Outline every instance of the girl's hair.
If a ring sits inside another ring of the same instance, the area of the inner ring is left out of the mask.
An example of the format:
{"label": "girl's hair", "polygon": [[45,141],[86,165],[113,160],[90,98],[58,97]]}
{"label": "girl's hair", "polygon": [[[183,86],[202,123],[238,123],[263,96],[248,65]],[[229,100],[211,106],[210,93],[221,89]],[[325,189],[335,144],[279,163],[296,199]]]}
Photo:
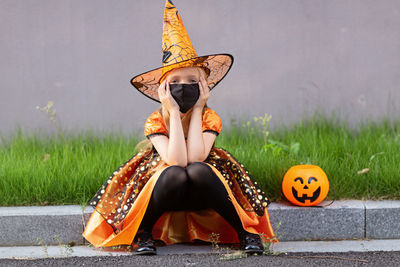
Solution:
{"label": "girl's hair", "polygon": [[[201,75],[207,80],[208,77],[210,73],[210,69],[204,66],[190,66],[188,67],[193,67],[198,69],[200,71],[200,75]],[[171,70],[170,70],[161,76],[159,80],[159,84],[161,84],[173,70],[178,69],[180,68],[176,68]],[[179,67],[182,68],[187,68],[185,67]]]}
{"label": "girl's hair", "polygon": [[[181,119],[183,130],[185,135],[187,135],[188,129],[189,129],[190,121],[193,109],[191,108]],[[150,140],[146,138],[138,143],[135,148],[136,151],[143,150],[148,150],[152,148],[152,144]],[[169,121],[170,117],[168,112],[163,105],[158,110],[161,114],[163,118],[167,128],[168,133],[169,131],[169,125],[170,125]],[[203,68],[197,67],[196,67],[199,71],[200,75],[201,75],[206,79],[207,75]],[[205,104],[202,113],[204,113],[205,109],[208,107],[206,102]]]}

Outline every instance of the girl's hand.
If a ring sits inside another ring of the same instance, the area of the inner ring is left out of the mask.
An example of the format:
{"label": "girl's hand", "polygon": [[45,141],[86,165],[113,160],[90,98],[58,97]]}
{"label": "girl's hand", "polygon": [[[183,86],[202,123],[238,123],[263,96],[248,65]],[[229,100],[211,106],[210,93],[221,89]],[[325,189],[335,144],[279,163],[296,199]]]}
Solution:
{"label": "girl's hand", "polygon": [[210,91],[206,80],[201,76],[200,77],[199,86],[200,94],[199,98],[196,103],[195,102],[194,108],[198,108],[202,109],[206,103],[209,97],[209,91]]}
{"label": "girl's hand", "polygon": [[174,98],[172,96],[170,91],[169,84],[165,79],[160,85],[158,89],[158,94],[160,101],[162,104],[167,110],[170,114],[173,111],[179,111],[179,106],[176,102]]}

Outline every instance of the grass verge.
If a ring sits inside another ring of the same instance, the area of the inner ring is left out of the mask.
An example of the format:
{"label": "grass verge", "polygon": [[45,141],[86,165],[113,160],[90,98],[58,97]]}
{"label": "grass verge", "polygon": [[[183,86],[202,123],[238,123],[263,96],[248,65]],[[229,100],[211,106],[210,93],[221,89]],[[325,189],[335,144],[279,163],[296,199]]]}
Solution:
{"label": "grass verge", "polygon": [[[345,123],[332,118],[315,115],[311,118],[304,119],[294,125],[277,127],[271,132],[268,126],[269,116],[259,117],[247,122],[232,121],[229,129],[224,130],[217,139],[216,146],[225,148],[243,164],[272,200],[281,200],[280,184],[285,172],[293,165],[302,164],[317,164],[326,172],[331,184],[335,187],[337,199],[400,199],[399,163],[400,159],[400,120],[392,122],[385,118],[377,122],[367,122],[351,128]],[[77,204],[84,205],[93,195],[110,174],[134,154],[134,147],[141,138],[114,133],[103,134],[101,137],[90,131],[66,135],[62,138],[37,134],[26,134],[19,130],[9,138],[2,137],[2,143],[0,147],[0,206]],[[334,197],[331,190],[329,197]]]}

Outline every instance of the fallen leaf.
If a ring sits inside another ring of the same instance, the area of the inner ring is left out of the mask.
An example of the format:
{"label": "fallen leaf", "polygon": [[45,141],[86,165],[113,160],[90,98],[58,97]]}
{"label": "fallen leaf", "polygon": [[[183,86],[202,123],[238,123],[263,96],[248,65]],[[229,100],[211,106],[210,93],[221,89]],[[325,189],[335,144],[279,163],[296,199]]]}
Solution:
{"label": "fallen leaf", "polygon": [[361,174],[367,173],[371,170],[369,168],[365,168],[361,170],[356,173],[360,175]]}

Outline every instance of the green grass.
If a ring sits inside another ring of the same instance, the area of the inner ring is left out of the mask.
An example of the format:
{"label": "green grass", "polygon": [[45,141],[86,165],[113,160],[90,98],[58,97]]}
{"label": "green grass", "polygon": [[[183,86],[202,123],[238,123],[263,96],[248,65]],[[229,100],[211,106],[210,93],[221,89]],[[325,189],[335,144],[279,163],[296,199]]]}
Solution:
{"label": "green grass", "polygon": [[137,141],[134,137],[128,138],[121,134],[107,134],[100,138],[92,132],[88,132],[66,136],[66,145],[61,138],[54,136],[47,138],[43,135],[27,135],[19,131],[7,141],[3,139],[3,144],[0,149],[0,206],[19,205],[44,205],[67,204],[79,204],[84,205],[94,194],[110,174],[132,156]]}
{"label": "green grass", "polygon": [[[230,127],[226,127],[217,139],[216,145],[227,150],[244,165],[263,188],[267,195],[273,200],[281,199],[280,185],[285,172],[293,165],[302,164],[317,164],[326,172],[336,192],[337,199],[400,199],[400,193],[400,120],[392,122],[385,118],[377,122],[369,122],[350,128],[347,123],[317,115],[291,126],[279,126],[270,131],[267,117],[260,118],[256,121],[244,123],[232,121]],[[110,174],[127,160],[133,156],[135,144],[143,137],[126,137],[120,133],[110,133],[100,136],[90,131],[65,135],[66,142],[56,136],[46,137],[42,134],[25,134],[19,130],[9,138],[3,138],[0,148],[0,206],[28,205],[85,204],[95,193]],[[359,170],[369,168],[368,172],[358,174]],[[328,198],[334,198],[332,189]]]}
{"label": "green grass", "polygon": [[[285,173],[291,166],[301,164],[314,164],[319,166],[326,172],[338,199],[400,199],[400,177],[399,173],[400,153],[400,120],[391,123],[387,118],[376,123],[372,122],[361,123],[356,127],[350,128],[347,123],[339,121],[333,117],[329,119],[320,115],[315,115],[310,119],[304,119],[300,122],[290,127],[280,126],[270,133],[266,141],[261,134],[269,131],[258,118],[258,127],[254,126],[255,122],[242,125],[235,123],[231,130],[220,137],[217,144],[226,148],[249,169],[253,177],[261,184],[265,191],[272,199],[276,200],[281,198],[280,186]],[[358,170],[369,169],[366,173],[358,174]],[[328,195],[332,199],[334,194],[332,189]]]}

